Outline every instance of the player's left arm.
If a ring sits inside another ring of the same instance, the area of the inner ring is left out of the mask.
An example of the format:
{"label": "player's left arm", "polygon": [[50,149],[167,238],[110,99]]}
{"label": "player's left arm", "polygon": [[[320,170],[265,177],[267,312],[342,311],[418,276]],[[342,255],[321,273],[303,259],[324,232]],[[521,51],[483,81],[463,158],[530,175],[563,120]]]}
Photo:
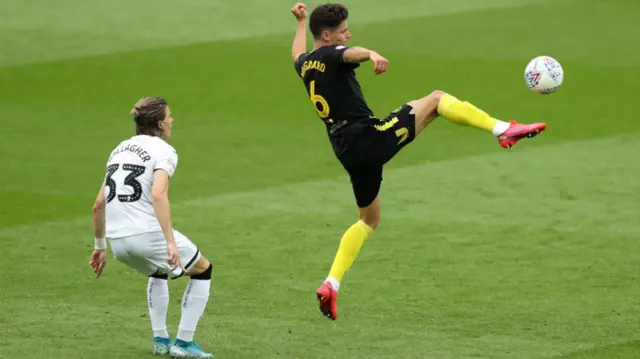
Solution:
{"label": "player's left arm", "polygon": [[295,36],[293,41],[291,53],[293,63],[296,63],[298,59],[302,54],[306,52],[307,45],[306,42],[306,17],[307,19],[306,5],[302,3],[296,3],[291,10],[291,11],[298,21],[298,24]]}
{"label": "player's left arm", "polygon": [[376,52],[362,47],[348,47],[343,53],[343,61],[347,63],[361,63],[367,61],[371,61],[374,66],[374,73],[379,74],[386,72],[388,67],[388,60],[386,59]]}
{"label": "player's left arm", "polygon": [[182,268],[173,229],[170,206],[170,202],[168,196],[169,182],[170,174],[165,168],[160,168],[154,172],[152,188],[152,204],[157,218],[165,238],[167,245],[168,262],[174,266],[170,269],[173,270],[179,267]]}
{"label": "player's left arm", "polygon": [[173,230],[173,226],[171,216],[170,204],[168,195],[170,178],[174,175],[178,162],[178,154],[172,147],[167,149],[155,164],[151,191],[152,205],[166,241],[167,245],[168,262],[173,265],[172,271],[179,267],[183,269],[180,262],[180,258]]}
{"label": "player's left arm", "polygon": [[100,189],[94,204],[93,209],[93,228],[94,238],[96,239],[95,244],[96,249],[106,249],[105,239],[106,223],[105,213],[106,207],[106,202],[104,194],[104,183]]}
{"label": "player's left arm", "polygon": [[97,278],[99,278],[103,271],[106,263],[106,238],[105,240],[106,224],[105,212],[106,210],[106,203],[104,195],[104,182],[101,186],[93,207],[93,232],[95,244],[94,245],[94,250],[91,257],[90,263]]}

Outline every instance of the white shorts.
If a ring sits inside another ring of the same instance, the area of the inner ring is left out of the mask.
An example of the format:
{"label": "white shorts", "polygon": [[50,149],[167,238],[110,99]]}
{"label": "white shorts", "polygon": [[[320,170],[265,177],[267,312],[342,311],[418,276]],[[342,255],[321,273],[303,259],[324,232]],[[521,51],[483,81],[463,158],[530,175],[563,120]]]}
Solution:
{"label": "white shorts", "polygon": [[[149,232],[131,236],[116,238],[109,238],[108,240],[114,254],[115,259],[126,264],[147,277],[159,272],[162,274],[167,274],[171,277],[177,277],[182,274],[179,269],[175,272],[171,272],[172,265],[168,263],[167,247],[165,238],[163,232]],[[197,262],[201,255],[196,245],[175,229],[173,230],[177,248],[180,255],[180,262],[183,268],[187,271]]]}

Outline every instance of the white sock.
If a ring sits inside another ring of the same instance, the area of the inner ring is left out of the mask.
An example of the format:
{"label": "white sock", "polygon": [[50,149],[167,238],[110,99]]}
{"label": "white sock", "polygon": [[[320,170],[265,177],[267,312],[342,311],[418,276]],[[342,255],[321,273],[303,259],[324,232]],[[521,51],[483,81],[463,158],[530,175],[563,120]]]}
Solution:
{"label": "white sock", "polygon": [[337,279],[330,276],[325,280],[326,283],[326,281],[330,282],[333,288],[336,292],[339,290],[340,283]]}
{"label": "white sock", "polygon": [[190,342],[193,341],[194,334],[199,320],[204,312],[209,296],[211,280],[206,280],[190,279],[184,294],[182,304],[182,311],[177,338],[186,342]]}
{"label": "white sock", "polygon": [[147,293],[149,313],[154,337],[170,338],[167,329],[166,322],[167,312],[169,301],[169,293],[167,279],[162,279],[150,277],[148,282]]}
{"label": "white sock", "polygon": [[509,128],[510,124],[510,123],[498,120],[497,121],[492,131],[492,133],[494,136],[498,136],[503,133]]}

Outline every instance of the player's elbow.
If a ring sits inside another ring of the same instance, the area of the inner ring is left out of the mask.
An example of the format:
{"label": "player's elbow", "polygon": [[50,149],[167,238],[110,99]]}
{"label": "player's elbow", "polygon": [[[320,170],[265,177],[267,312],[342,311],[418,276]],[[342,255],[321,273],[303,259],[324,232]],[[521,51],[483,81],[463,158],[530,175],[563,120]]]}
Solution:
{"label": "player's elbow", "polygon": [[153,184],[151,190],[151,198],[154,203],[161,201],[168,200],[169,179],[168,172],[164,170],[159,170],[154,173],[154,179]]}
{"label": "player's elbow", "polygon": [[94,217],[98,217],[102,215],[104,213],[105,209],[105,205],[104,201],[96,201],[93,206],[92,211]]}
{"label": "player's elbow", "polygon": [[167,201],[168,199],[168,195],[166,191],[162,190],[152,190],[151,198],[153,203],[157,203]]}

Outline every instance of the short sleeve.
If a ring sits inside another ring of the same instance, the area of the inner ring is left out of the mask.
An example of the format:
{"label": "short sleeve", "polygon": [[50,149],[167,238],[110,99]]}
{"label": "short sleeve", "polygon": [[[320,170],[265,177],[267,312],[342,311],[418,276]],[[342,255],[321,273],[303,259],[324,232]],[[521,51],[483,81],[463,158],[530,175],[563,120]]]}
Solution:
{"label": "short sleeve", "polygon": [[346,63],[344,60],[344,52],[350,47],[343,45],[338,45],[336,46],[330,46],[326,51],[325,58],[331,63],[340,65],[351,69],[356,68],[360,65],[358,64]]}
{"label": "short sleeve", "polygon": [[154,171],[157,170],[162,169],[168,172],[169,177],[172,177],[177,167],[178,161],[178,154],[172,147],[162,152],[162,153],[155,163]]}

